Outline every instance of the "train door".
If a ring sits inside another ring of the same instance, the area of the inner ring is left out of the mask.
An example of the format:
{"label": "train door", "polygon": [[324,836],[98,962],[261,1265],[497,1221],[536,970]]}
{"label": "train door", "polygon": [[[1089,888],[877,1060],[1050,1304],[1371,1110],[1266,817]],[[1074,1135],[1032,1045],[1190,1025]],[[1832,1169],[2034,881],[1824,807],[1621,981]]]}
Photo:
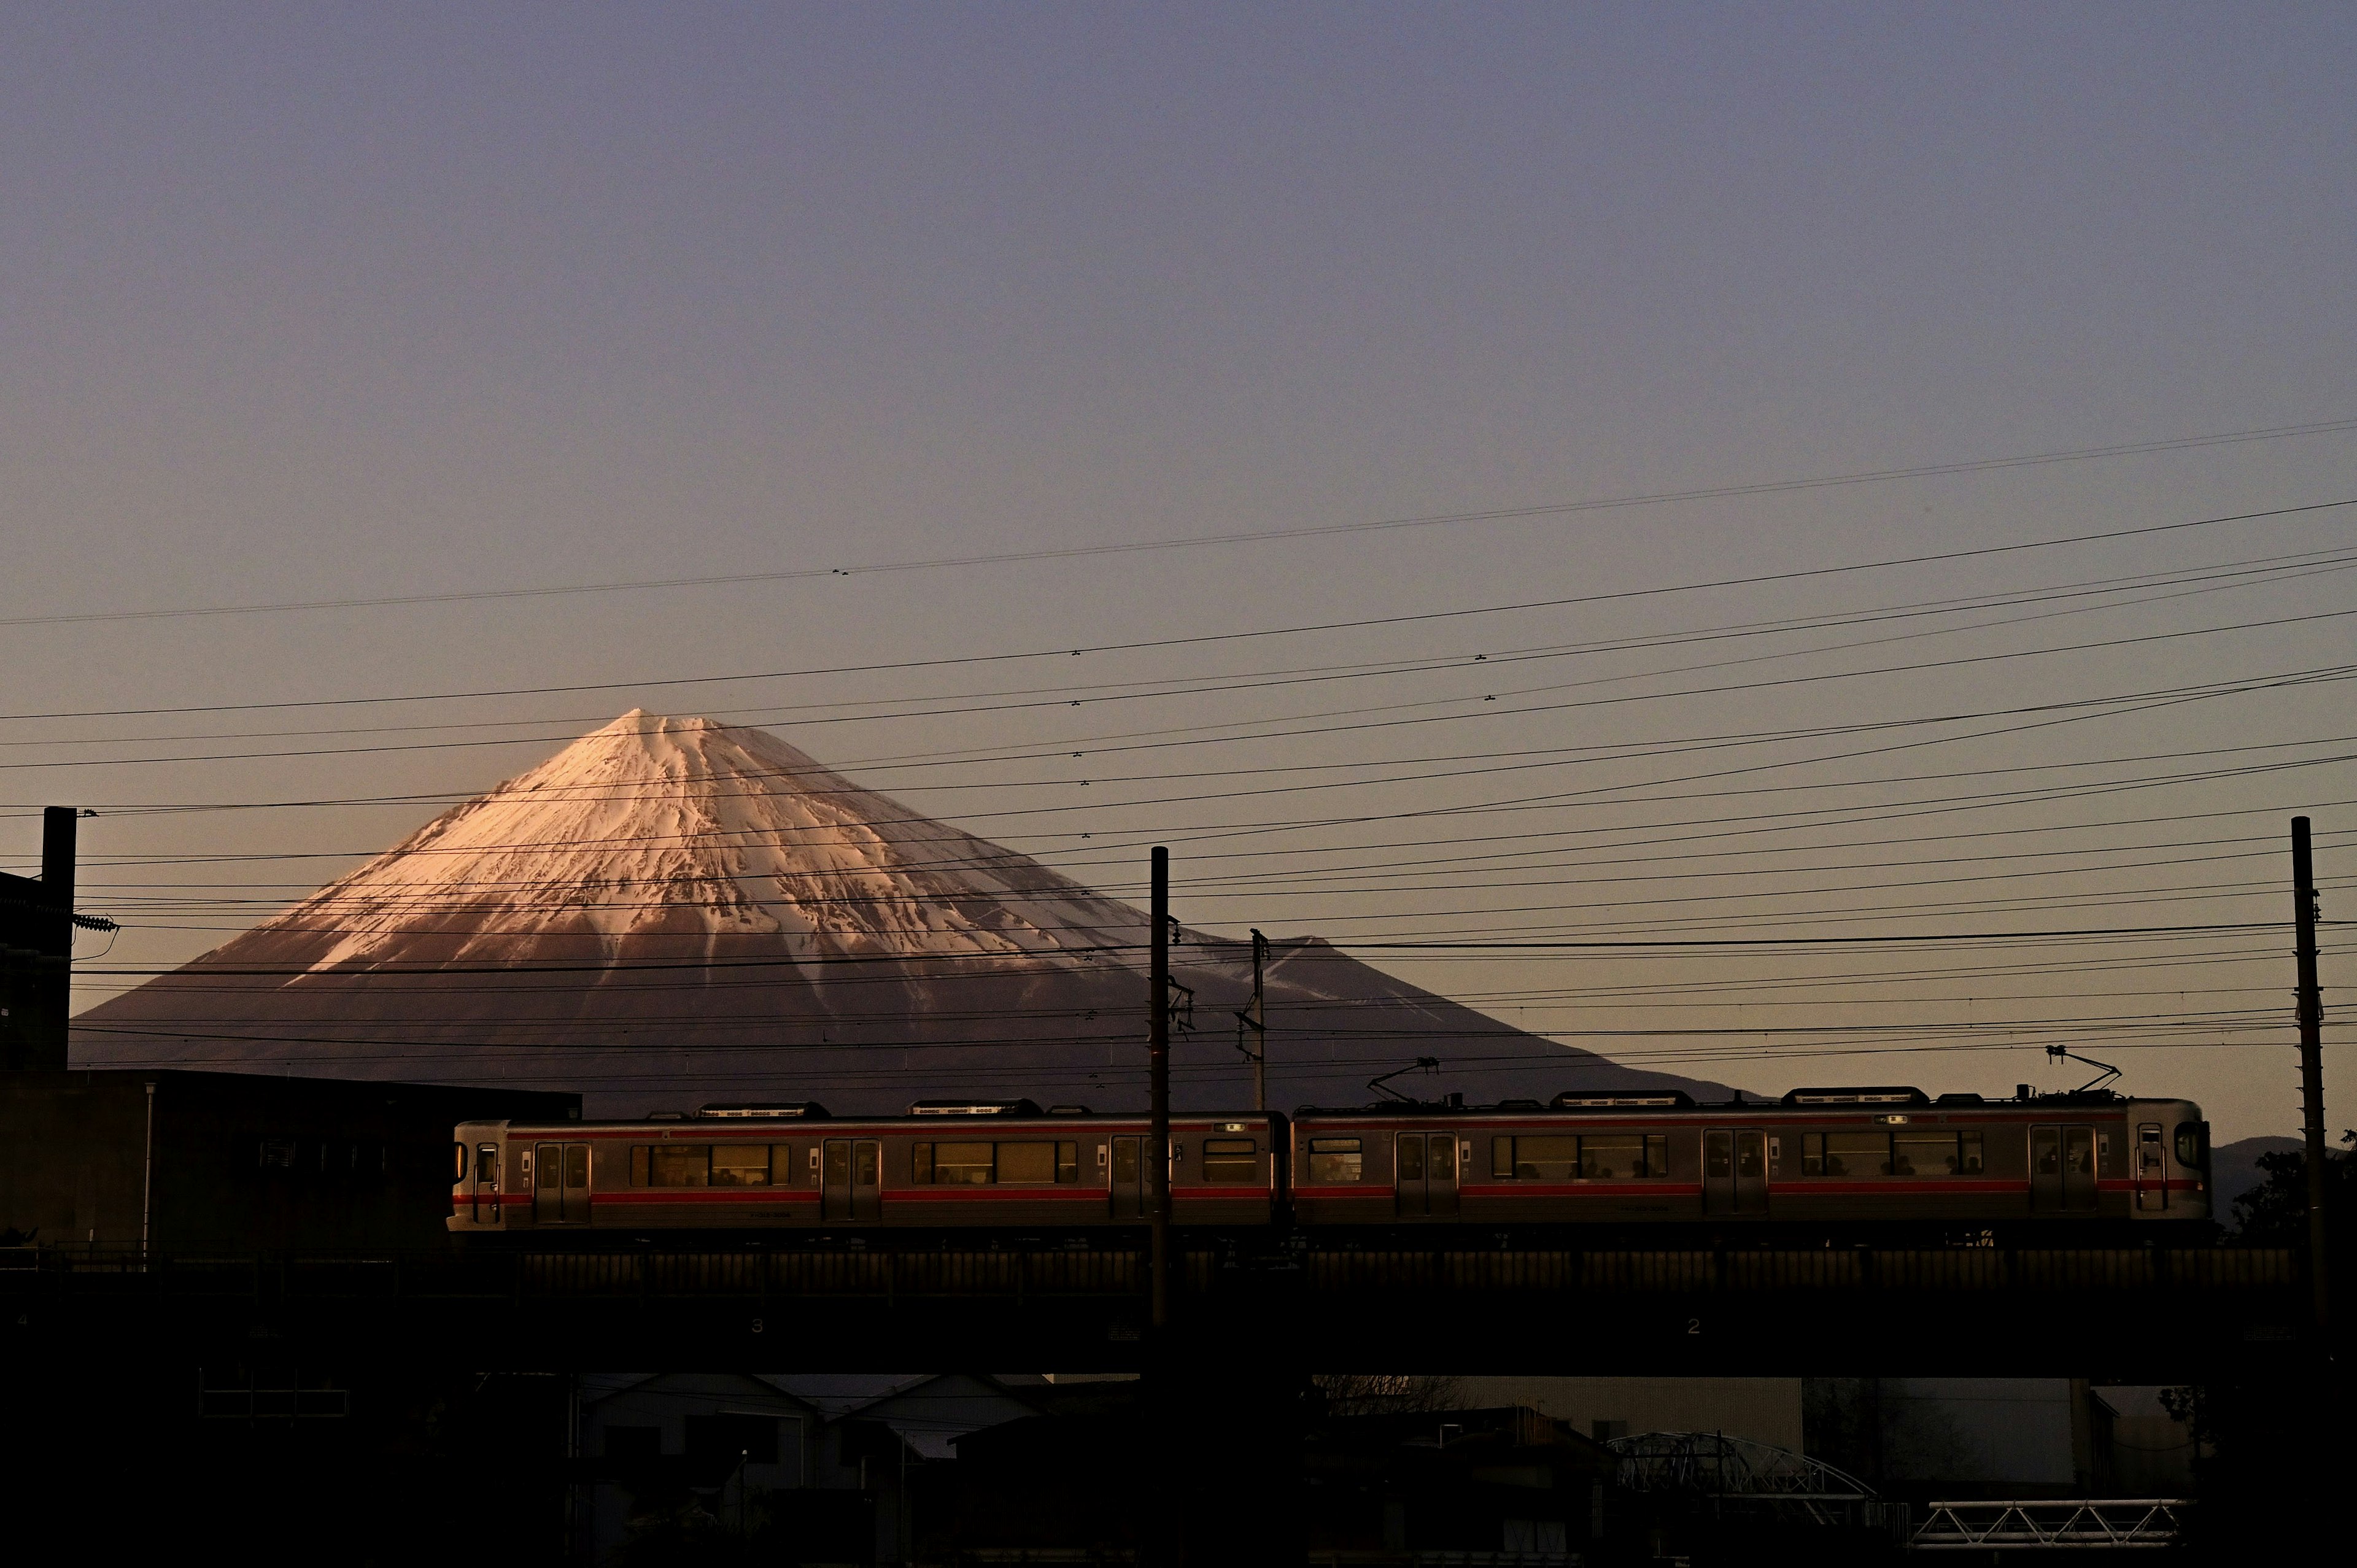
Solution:
{"label": "train door", "polygon": [[2135,1151],[2135,1206],[2139,1210],[2158,1210],[2168,1208],[2167,1156],[2162,1126],[2158,1124],[2143,1124],[2138,1127]]}
{"label": "train door", "polygon": [[827,1220],[874,1221],[880,1219],[880,1144],[875,1140],[851,1139],[828,1139],[823,1144],[822,1178],[823,1218]]}
{"label": "train door", "polygon": [[1765,1215],[1768,1208],[1767,1179],[1767,1139],[1763,1131],[1753,1129],[1709,1129],[1704,1133],[1704,1181],[1706,1213],[1713,1215]]}
{"label": "train door", "polygon": [[1111,1217],[1116,1220],[1136,1220],[1147,1218],[1146,1197],[1143,1182],[1141,1151],[1143,1140],[1135,1136],[1122,1136],[1112,1139],[1110,1180],[1111,1191]]}
{"label": "train door", "polygon": [[1394,1168],[1396,1211],[1403,1218],[1453,1218],[1458,1212],[1458,1136],[1452,1132],[1437,1133],[1403,1133],[1396,1136]]}
{"label": "train door", "polygon": [[479,1145],[476,1152],[472,1187],[473,1208],[472,1218],[476,1223],[498,1223],[500,1219],[500,1147],[496,1144],[485,1143]]}
{"label": "train door", "polygon": [[537,1144],[533,1160],[533,1208],[535,1223],[579,1223],[587,1221],[590,1182],[589,1147],[585,1144]]}
{"label": "train door", "polygon": [[2090,1211],[2096,1207],[2096,1150],[2093,1128],[2087,1126],[2034,1126],[2030,1131],[2031,1205],[2033,1212],[2050,1214]]}
{"label": "train door", "polygon": [[2092,1211],[2097,1208],[2096,1187],[2098,1141],[2093,1127],[2067,1127],[2063,1129],[2063,1193],[2065,1208],[2073,1211]]}

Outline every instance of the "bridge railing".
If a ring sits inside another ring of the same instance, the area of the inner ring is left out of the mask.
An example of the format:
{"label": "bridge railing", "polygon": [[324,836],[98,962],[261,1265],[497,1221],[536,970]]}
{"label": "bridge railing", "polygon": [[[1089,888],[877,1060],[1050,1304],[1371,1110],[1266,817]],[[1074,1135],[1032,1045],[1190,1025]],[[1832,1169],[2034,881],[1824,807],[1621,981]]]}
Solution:
{"label": "bridge railing", "polygon": [[2186,1514],[2193,1505],[2186,1499],[2090,1499],[2048,1500],[1992,1499],[1931,1502],[1925,1519],[1906,1541],[1910,1551],[2050,1550],[2063,1548],[2168,1548],[2181,1542]]}
{"label": "bridge railing", "polygon": [[[275,1294],[332,1298],[407,1296],[597,1298],[663,1297],[1131,1296],[1146,1290],[1146,1261],[1137,1247],[799,1248],[787,1244],[730,1251],[445,1250],[414,1253],[143,1255],[135,1250],[52,1248],[0,1273],[0,1293],[46,1287],[91,1296],[151,1293],[189,1297]],[[1827,1294],[1968,1295],[1978,1293],[2135,1293],[2221,1297],[2297,1290],[2302,1278],[2296,1251],[2272,1248],[1764,1250],[1377,1248],[1318,1248],[1252,1256],[1206,1248],[1181,1251],[1181,1294],[1203,1297],[1276,1290],[1318,1296],[1372,1290],[1512,1297],[1657,1295],[1765,1298]]]}

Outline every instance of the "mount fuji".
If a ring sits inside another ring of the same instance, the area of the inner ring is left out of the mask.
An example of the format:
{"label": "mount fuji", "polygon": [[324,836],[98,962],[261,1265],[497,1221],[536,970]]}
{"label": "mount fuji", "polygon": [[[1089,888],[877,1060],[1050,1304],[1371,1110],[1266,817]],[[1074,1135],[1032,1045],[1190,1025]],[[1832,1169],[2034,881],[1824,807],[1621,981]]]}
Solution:
{"label": "mount fuji", "polygon": [[[914,1098],[970,1094],[1126,1109],[1145,1102],[1147,914],[845,779],[765,731],[632,711],[507,783],[447,811],[398,846],[195,961],[75,1018],[75,1065],[199,1068],[579,1090],[589,1116],[631,1115],[723,1100],[818,1099],[840,1112],[894,1112]],[[1520,1031],[1361,963],[1318,938],[1275,940],[1265,975],[1271,1105],[1363,1102],[1368,1079],[1431,1056],[1442,1065],[1414,1091],[1541,1100],[1565,1090],[1680,1089],[1717,1096],[1721,1087],[1642,1071]],[[1250,1105],[1251,1078],[1232,1019],[1251,991],[1248,944],[1182,929],[1171,961],[1201,1027],[1173,1041],[1174,1101],[1183,1109]]]}

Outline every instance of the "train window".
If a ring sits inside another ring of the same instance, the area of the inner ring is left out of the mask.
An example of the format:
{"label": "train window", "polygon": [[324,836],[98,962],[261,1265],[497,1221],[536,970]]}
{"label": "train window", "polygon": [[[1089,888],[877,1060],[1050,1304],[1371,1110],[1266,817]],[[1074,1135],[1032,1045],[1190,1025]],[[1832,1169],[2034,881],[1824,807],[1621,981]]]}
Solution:
{"label": "train window", "polygon": [[791,1185],[793,1178],[792,1144],[780,1144],[770,1145],[772,1180],[775,1185]]}
{"label": "train window", "polygon": [[1892,1134],[1891,1174],[1901,1176],[1947,1176],[1958,1174],[1961,1169],[1958,1137],[1954,1133],[1906,1132]]}
{"label": "train window", "polygon": [[1495,1139],[1493,1146],[1492,1174],[1523,1180],[1625,1179],[1663,1176],[1668,1174],[1668,1135],[1631,1133],[1577,1135],[1552,1134]]}
{"label": "train window", "polygon": [[1529,1135],[1512,1139],[1512,1174],[1517,1179],[1559,1181],[1570,1180],[1581,1173],[1580,1139],[1572,1135]]}
{"label": "train window", "polygon": [[948,1185],[990,1185],[994,1176],[993,1144],[986,1143],[941,1143],[931,1145],[934,1183]]}
{"label": "train window", "polygon": [[2190,1170],[2198,1170],[2203,1161],[2206,1123],[2189,1122],[2178,1123],[2175,1132],[2175,1152],[2177,1162],[2181,1167]]}
{"label": "train window", "polygon": [[1861,1176],[1890,1174],[1890,1152],[1889,1134],[1879,1132],[1837,1132],[1823,1134],[1822,1175],[1828,1176]]}
{"label": "train window", "polygon": [[770,1180],[770,1147],[766,1144],[721,1144],[711,1146],[710,1185],[717,1187],[758,1187],[769,1185]]}
{"label": "train window", "polygon": [[704,1187],[711,1185],[711,1149],[709,1145],[685,1145],[659,1144],[651,1146],[648,1185],[654,1187]]}
{"label": "train window", "polygon": [[917,1185],[1072,1185],[1079,1181],[1079,1145],[1077,1142],[1025,1141],[1002,1143],[928,1143],[912,1145],[911,1178]]}
{"label": "train window", "polygon": [[464,1182],[467,1172],[467,1151],[463,1143],[454,1143],[454,1184]]}
{"label": "train window", "polygon": [[1590,1179],[1618,1179],[1642,1176],[1644,1165],[1644,1140],[1641,1133],[1609,1136],[1590,1135],[1579,1138],[1581,1176]]}
{"label": "train window", "polygon": [[1360,1183],[1363,1175],[1361,1142],[1359,1138],[1327,1137],[1309,1139],[1309,1179],[1313,1185]]}
{"label": "train window", "polygon": [[996,1145],[996,1165],[997,1181],[1008,1184],[1053,1184],[1056,1175],[1056,1148],[1053,1142],[1004,1142]]}
{"label": "train window", "polygon": [[1806,1133],[1803,1139],[1803,1175],[1812,1176],[1824,1175],[1824,1133]]}
{"label": "train window", "polygon": [[1202,1178],[1206,1183],[1218,1184],[1250,1185],[1259,1177],[1259,1161],[1254,1141],[1249,1138],[1237,1139],[1207,1139],[1203,1144]]}
{"label": "train window", "polygon": [[1979,1175],[1984,1173],[1984,1134],[1977,1129],[1959,1133],[1960,1157],[1960,1173],[1966,1175]]}
{"label": "train window", "polygon": [[476,1184],[479,1190],[496,1191],[499,1186],[499,1150],[497,1144],[484,1144],[478,1148]]}

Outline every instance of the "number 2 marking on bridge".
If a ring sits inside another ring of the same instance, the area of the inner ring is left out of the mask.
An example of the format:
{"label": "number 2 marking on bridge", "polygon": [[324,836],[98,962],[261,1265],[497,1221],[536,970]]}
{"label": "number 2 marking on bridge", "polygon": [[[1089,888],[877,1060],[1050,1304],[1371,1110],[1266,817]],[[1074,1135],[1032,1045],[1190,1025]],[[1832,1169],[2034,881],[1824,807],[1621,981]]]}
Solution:
{"label": "number 2 marking on bridge", "polygon": [[1688,1336],[1697,1336],[1701,1333],[1700,1319],[1696,1317],[1688,1319],[1685,1331]]}

